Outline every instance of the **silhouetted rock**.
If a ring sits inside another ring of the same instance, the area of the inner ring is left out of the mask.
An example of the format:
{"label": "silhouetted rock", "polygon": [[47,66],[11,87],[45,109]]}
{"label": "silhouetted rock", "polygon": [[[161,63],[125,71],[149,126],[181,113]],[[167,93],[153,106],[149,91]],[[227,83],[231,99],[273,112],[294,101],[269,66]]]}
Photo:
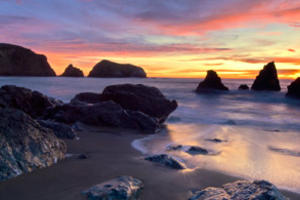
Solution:
{"label": "silhouetted rock", "polygon": [[147,157],[144,159],[153,162],[158,163],[162,165],[166,166],[173,169],[185,169],[185,165],[180,161],[175,158],[170,156],[166,154],[158,154],[160,155],[155,155]]}
{"label": "silhouetted rock", "polygon": [[46,128],[47,128],[51,129],[58,138],[71,139],[75,139],[77,135],[76,134],[73,129],[69,126],[65,124],[52,121],[48,120],[37,120],[40,125]]}
{"label": "silhouetted rock", "polygon": [[121,105],[124,109],[136,111],[140,111],[150,116],[158,119],[160,123],[164,122],[166,120],[170,113],[174,111],[177,107],[177,102],[174,100],[170,101],[161,93],[159,89],[139,84],[138,85],[128,84],[123,84],[121,85],[115,85],[109,86],[105,88],[102,94],[102,100],[111,100]]}
{"label": "silhouetted rock", "polygon": [[94,186],[87,190],[82,192],[82,194],[86,196],[86,199],[91,200],[138,200],[141,192],[144,186],[142,181],[138,179],[134,178],[130,176],[122,176],[115,179],[110,180]]}
{"label": "silhouetted rock", "polygon": [[79,70],[81,69],[74,67],[71,63],[65,70],[63,74],[60,76],[67,77],[84,77],[84,75],[82,71],[83,70]]}
{"label": "silhouetted rock", "polygon": [[238,89],[241,90],[249,90],[249,86],[245,84],[241,84],[243,85],[240,85]]}
{"label": "silhouetted rock", "polygon": [[192,155],[203,154],[201,155],[206,155],[210,152],[208,150],[201,147],[195,146],[191,146],[186,152]]}
{"label": "silhouetted rock", "polygon": [[143,68],[129,64],[120,64],[116,63],[106,60],[102,60],[102,61],[95,65],[92,70],[89,74],[88,76],[91,77],[137,77],[146,78],[146,74]]}
{"label": "silhouetted rock", "polygon": [[102,95],[100,94],[89,92],[83,92],[85,93],[80,93],[75,96],[70,102],[73,104],[86,104],[84,103],[93,104],[98,103],[102,101]]}
{"label": "silhouetted rock", "polygon": [[300,98],[300,77],[299,77],[289,85],[288,88],[287,96],[296,98]]}
{"label": "silhouetted rock", "polygon": [[3,76],[57,76],[53,70],[50,66],[45,56],[37,54],[30,50],[22,47],[10,44],[0,43],[0,75]]}
{"label": "silhouetted rock", "polygon": [[246,181],[236,181],[236,182],[225,184],[221,188],[209,187],[199,191],[195,192],[193,196],[188,200],[247,200],[287,200],[274,185],[266,181],[256,181],[252,182]]}
{"label": "silhouetted rock", "polygon": [[63,158],[66,151],[66,147],[65,143],[57,138],[50,129],[46,129],[42,127],[28,115],[21,111],[15,109],[5,108],[0,108],[0,142],[1,146],[0,151],[0,181],[9,179],[24,173],[30,172],[36,169],[50,166]]}
{"label": "silhouetted rock", "polygon": [[229,89],[225,86],[223,84],[220,77],[219,77],[215,71],[211,70],[208,70],[210,71],[207,71],[207,75],[205,79],[201,82],[199,84],[196,90],[196,92],[201,93],[208,93],[216,91],[228,91]]}
{"label": "silhouetted rock", "polygon": [[278,77],[277,75],[277,71],[274,62],[271,62],[264,66],[264,67],[256,78],[251,88],[253,90],[266,90],[275,91],[279,91],[281,90]]}

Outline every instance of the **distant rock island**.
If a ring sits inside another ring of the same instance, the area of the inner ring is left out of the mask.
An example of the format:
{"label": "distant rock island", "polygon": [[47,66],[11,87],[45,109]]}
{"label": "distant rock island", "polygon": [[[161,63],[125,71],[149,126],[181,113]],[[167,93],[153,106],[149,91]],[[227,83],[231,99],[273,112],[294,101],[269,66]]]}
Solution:
{"label": "distant rock island", "polygon": [[120,64],[116,63],[106,60],[102,60],[102,61],[95,65],[92,70],[89,74],[88,77],[105,77],[107,78],[112,77],[135,77],[146,78],[147,76],[143,68],[129,64]]}
{"label": "distant rock island", "polygon": [[202,82],[200,82],[196,90],[197,93],[208,93],[216,91],[228,91],[229,89],[222,83],[221,79],[214,70],[210,70],[206,72],[208,73],[207,74],[205,78]]}
{"label": "distant rock island", "polygon": [[289,85],[288,88],[287,96],[291,97],[298,98],[300,99],[300,77],[299,77]]}
{"label": "distant rock island", "polygon": [[4,43],[0,43],[0,76],[56,76],[54,70],[50,66],[47,60],[46,56],[35,53],[29,49],[20,46],[9,44]]}
{"label": "distant rock island", "polygon": [[65,69],[64,73],[60,76],[65,77],[84,77],[84,75],[82,71],[83,70],[79,70],[81,69],[75,67],[71,64]]}

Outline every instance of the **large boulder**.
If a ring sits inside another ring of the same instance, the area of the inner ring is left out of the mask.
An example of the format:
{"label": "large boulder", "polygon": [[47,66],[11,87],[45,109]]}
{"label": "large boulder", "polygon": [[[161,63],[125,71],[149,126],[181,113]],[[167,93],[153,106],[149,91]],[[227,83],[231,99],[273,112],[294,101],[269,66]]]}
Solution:
{"label": "large boulder", "polygon": [[102,61],[95,65],[92,70],[89,74],[88,77],[135,77],[146,78],[147,75],[143,69],[143,68],[129,64],[120,64],[116,63],[106,60],[102,60]]}
{"label": "large boulder", "polygon": [[276,67],[274,62],[271,62],[264,66],[264,67],[259,73],[259,74],[256,78],[251,88],[253,90],[260,90],[258,91],[265,90],[276,91],[280,91],[281,89],[277,73]]}
{"label": "large boulder", "polygon": [[71,63],[65,70],[63,74],[60,76],[65,77],[84,77],[84,75],[82,71],[83,70],[79,70],[81,69],[74,67]]}
{"label": "large boulder", "polygon": [[246,181],[236,181],[236,182],[225,184],[221,188],[209,187],[199,191],[196,191],[192,197],[188,199],[191,200],[245,200],[281,200],[287,200],[279,191],[275,186],[270,183],[266,181],[256,181],[252,182]]}
{"label": "large boulder", "polygon": [[287,96],[296,98],[300,98],[300,77],[299,77],[289,85],[288,88]]}
{"label": "large boulder", "polygon": [[50,129],[46,129],[42,127],[28,115],[21,111],[15,109],[5,108],[0,108],[0,181],[9,179],[24,173],[30,172],[36,169],[50,166],[60,160],[63,159],[66,151],[66,147],[65,143],[57,138]]}
{"label": "large boulder", "polygon": [[103,92],[101,97],[103,101],[111,100],[122,106],[125,109],[136,111],[140,111],[150,116],[158,119],[160,123],[164,122],[166,120],[170,113],[174,111],[177,107],[177,102],[174,100],[170,101],[161,93],[159,89],[139,84],[138,85],[128,84],[122,84],[120,85],[114,85],[106,87]]}
{"label": "large boulder", "polygon": [[72,127],[69,126],[65,124],[48,120],[37,120],[38,123],[43,127],[51,129],[55,135],[59,138],[66,139],[75,139],[77,136]]}
{"label": "large boulder", "polygon": [[208,73],[207,74],[205,78],[202,82],[200,82],[196,90],[197,93],[207,93],[219,91],[228,91],[229,89],[222,83],[221,79],[214,70],[210,70],[206,72]]}
{"label": "large boulder", "polygon": [[72,98],[70,102],[73,104],[93,104],[98,103],[102,101],[102,95],[97,93],[87,92],[83,92],[85,93],[81,93],[77,94],[74,98]]}
{"label": "large boulder", "polygon": [[166,154],[159,154],[157,155],[149,156],[145,158],[145,160],[160,164],[161,165],[165,166],[169,168],[179,170],[184,169],[186,168],[184,163],[177,159],[173,157]]}
{"label": "large boulder", "polygon": [[3,76],[57,76],[53,70],[50,66],[45,56],[37,54],[30,50],[22,47],[10,44],[0,43],[0,75]]}

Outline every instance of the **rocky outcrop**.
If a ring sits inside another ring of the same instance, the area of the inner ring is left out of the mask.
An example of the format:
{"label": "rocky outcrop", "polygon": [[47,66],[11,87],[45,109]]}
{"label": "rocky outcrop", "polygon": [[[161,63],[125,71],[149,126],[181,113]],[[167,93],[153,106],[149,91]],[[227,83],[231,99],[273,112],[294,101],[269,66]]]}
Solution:
{"label": "rocky outcrop", "polygon": [[65,70],[63,74],[60,76],[65,77],[84,77],[84,75],[82,71],[83,70],[79,70],[81,69],[74,67],[71,63]]}
{"label": "rocky outcrop", "polygon": [[89,74],[88,77],[135,77],[146,78],[146,74],[143,68],[129,64],[120,64],[116,63],[106,60],[102,60],[102,61],[95,65],[92,70]]}
{"label": "rocky outcrop", "polygon": [[69,126],[65,124],[52,121],[48,120],[37,120],[38,123],[43,127],[51,129],[58,138],[67,139],[75,139],[77,136],[73,129]]}
{"label": "rocky outcrop", "polygon": [[0,43],[0,75],[3,76],[57,76],[53,70],[50,66],[45,56],[37,54],[30,50],[22,47],[10,44]]}
{"label": "rocky outcrop", "polygon": [[73,104],[93,104],[98,103],[102,101],[102,95],[100,94],[89,92],[83,92],[85,93],[80,93],[75,96],[70,102]]}
{"label": "rocky outcrop", "polygon": [[144,159],[155,163],[157,163],[164,166],[174,169],[181,170],[179,169],[184,169],[186,168],[184,164],[185,163],[183,163],[177,159],[166,154],[158,154],[160,155],[155,155],[147,157]]}
{"label": "rocky outcrop", "polygon": [[141,192],[144,186],[142,181],[138,179],[134,178],[130,176],[122,176],[115,179],[110,180],[94,186],[87,190],[82,192],[82,194],[86,196],[86,199],[91,200],[138,200]]}
{"label": "rocky outcrop", "polygon": [[50,129],[46,129],[42,127],[28,115],[21,111],[15,109],[5,108],[0,108],[0,181],[9,179],[24,173],[30,172],[38,168],[48,167],[49,166],[64,158],[64,155],[66,151],[66,147],[65,143],[57,138]]}
{"label": "rocky outcrop", "polygon": [[241,90],[249,90],[249,86],[245,84],[241,84],[238,89]]}
{"label": "rocky outcrop", "polygon": [[217,74],[215,71],[211,70],[210,69],[207,73],[206,78],[201,82],[199,84],[196,90],[197,93],[209,93],[219,91],[228,91],[229,89],[222,83],[221,79]]}
{"label": "rocky outcrop", "polygon": [[259,73],[259,74],[256,78],[251,88],[253,90],[257,90],[261,91],[262,90],[279,91],[281,90],[279,80],[277,74],[277,72],[276,67],[274,62],[271,62],[264,66],[264,67]]}
{"label": "rocky outcrop", "polygon": [[236,182],[225,184],[221,188],[209,187],[199,191],[195,192],[193,196],[188,200],[225,200],[223,199],[242,200],[246,199],[250,200],[254,200],[258,199],[263,200],[287,200],[279,191],[275,186],[268,182],[264,181],[256,181],[252,182],[246,181],[236,181]]}
{"label": "rocky outcrop", "polygon": [[291,83],[288,87],[288,91],[286,95],[290,97],[299,98],[300,98],[300,78],[299,76],[296,80]]}

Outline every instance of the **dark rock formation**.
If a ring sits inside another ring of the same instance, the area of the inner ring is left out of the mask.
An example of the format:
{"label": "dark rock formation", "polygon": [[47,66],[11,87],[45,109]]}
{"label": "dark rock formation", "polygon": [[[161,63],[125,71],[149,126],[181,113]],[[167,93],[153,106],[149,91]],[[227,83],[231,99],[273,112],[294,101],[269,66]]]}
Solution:
{"label": "dark rock formation", "polygon": [[86,199],[91,200],[138,200],[141,192],[144,186],[142,181],[138,179],[134,178],[130,176],[122,176],[94,186],[85,191],[81,193],[86,196]]}
{"label": "dark rock formation", "polygon": [[196,90],[196,92],[201,93],[208,93],[218,91],[228,91],[229,89],[225,86],[223,84],[220,77],[219,77],[215,71],[211,70],[209,70],[208,72],[207,70],[207,75],[205,79],[201,82],[199,84]]}
{"label": "dark rock formation", "polygon": [[92,70],[89,74],[88,77],[135,77],[146,78],[146,74],[143,68],[139,67],[129,64],[120,64],[116,63],[106,60],[102,60],[102,61],[95,65]]}
{"label": "dark rock formation", "polygon": [[219,138],[215,138],[211,139],[207,139],[205,140],[211,142],[215,143],[219,143],[226,142],[226,140],[218,139]]}
{"label": "dark rock formation", "polygon": [[100,94],[88,92],[83,92],[85,93],[80,93],[75,96],[70,102],[73,104],[84,104],[88,103],[89,104],[93,104],[98,103],[102,101],[102,95]]}
{"label": "dark rock formation", "polygon": [[66,147],[65,143],[57,138],[50,129],[46,129],[42,127],[28,115],[21,111],[8,108],[0,108],[0,181],[6,180],[24,173],[30,172],[38,168],[41,168],[49,166],[64,158],[64,155],[66,151]]}
{"label": "dark rock formation", "polygon": [[288,88],[287,96],[296,98],[300,98],[300,77],[299,77],[289,85]]}
{"label": "dark rock formation", "polygon": [[174,111],[177,107],[177,102],[174,100],[170,101],[161,93],[159,89],[139,84],[138,85],[128,84],[123,84],[121,85],[115,85],[109,86],[105,88],[102,94],[102,99],[103,101],[107,100],[111,100],[119,104],[125,109],[136,111],[140,111],[150,116],[158,119],[160,123],[164,122],[167,118],[170,113]]}
{"label": "dark rock formation", "polygon": [[240,85],[238,89],[241,90],[249,90],[249,86],[245,84],[241,84],[243,85]]}
{"label": "dark rock formation", "polygon": [[253,90],[266,90],[275,91],[279,91],[281,90],[277,74],[277,71],[274,62],[271,62],[264,66],[264,67],[256,78],[251,88]]}
{"label": "dark rock formation", "polygon": [[53,70],[50,66],[45,56],[37,54],[30,50],[22,47],[10,44],[0,43],[0,75],[3,76],[57,76]]}
{"label": "dark rock formation", "polygon": [[237,182],[229,183],[224,185],[220,188],[209,187],[199,191],[195,192],[193,196],[188,200],[222,200],[226,199],[231,200],[258,200],[287,200],[279,191],[275,186],[268,182],[264,181],[256,181],[252,182],[246,181],[235,181]]}
{"label": "dark rock formation", "polygon": [[144,159],[153,162],[158,163],[167,167],[174,169],[184,169],[186,168],[184,164],[180,161],[175,158],[170,156],[166,154],[158,154],[160,155],[155,155],[147,157]]}
{"label": "dark rock formation", "polygon": [[48,120],[37,120],[39,124],[43,127],[51,129],[58,138],[71,139],[75,139],[77,136],[73,129],[69,126],[65,124]]}
{"label": "dark rock formation", "polygon": [[186,152],[192,155],[196,155],[199,154],[205,155],[209,154],[209,151],[208,150],[201,147],[195,146],[191,146]]}
{"label": "dark rock formation", "polygon": [[74,67],[71,63],[65,70],[63,74],[60,76],[65,77],[84,77],[84,75],[82,71],[83,70],[79,70],[81,69]]}

